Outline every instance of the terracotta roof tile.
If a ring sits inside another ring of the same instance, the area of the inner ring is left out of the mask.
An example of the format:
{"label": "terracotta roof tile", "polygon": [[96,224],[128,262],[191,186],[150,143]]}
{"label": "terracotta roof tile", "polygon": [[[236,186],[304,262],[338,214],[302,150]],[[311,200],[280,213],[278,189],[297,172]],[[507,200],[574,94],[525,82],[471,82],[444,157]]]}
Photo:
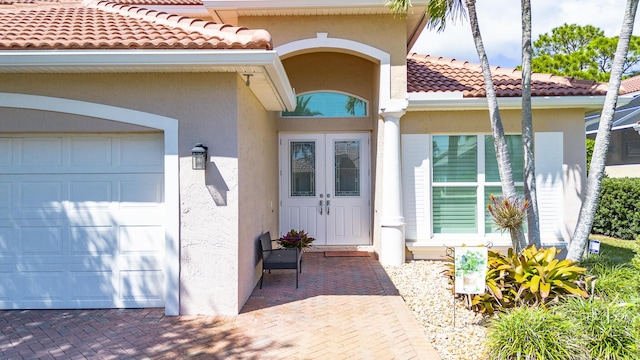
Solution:
{"label": "terracotta roof tile", "polygon": [[[462,92],[464,97],[470,98],[485,97],[485,85],[480,65],[456,60],[412,53],[407,57],[407,91],[421,93],[456,92]],[[547,74],[532,74],[532,96],[572,96],[605,95],[607,90],[606,84],[593,81],[581,80]],[[491,67],[496,94],[499,97],[521,97],[521,72],[517,70],[497,67]]]}
{"label": "terracotta roof tile", "polygon": [[20,4],[0,6],[0,46],[0,50],[49,49],[272,49],[271,35],[265,30],[253,30],[165,13],[133,6],[117,4],[112,2],[101,1],[85,5],[80,3]]}
{"label": "terracotta roof tile", "polygon": [[131,5],[142,5],[163,6],[182,6],[199,5],[203,5],[202,0],[114,0],[113,2],[120,4]]}
{"label": "terracotta roof tile", "polygon": [[[203,4],[202,0],[116,0],[111,1],[118,4],[129,5],[134,5],[169,6],[181,6],[198,5],[202,6]],[[0,5],[30,4],[41,3],[62,3],[67,2],[64,0],[0,0]]]}
{"label": "terracotta roof tile", "polygon": [[640,91],[640,75],[636,76],[622,80],[621,85],[621,92],[626,94]]}

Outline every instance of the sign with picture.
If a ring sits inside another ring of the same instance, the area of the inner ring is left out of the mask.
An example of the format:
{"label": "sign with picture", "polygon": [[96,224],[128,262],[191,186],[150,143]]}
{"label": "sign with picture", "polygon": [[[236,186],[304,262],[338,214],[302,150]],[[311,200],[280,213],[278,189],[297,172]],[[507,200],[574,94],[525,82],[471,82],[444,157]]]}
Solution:
{"label": "sign with picture", "polygon": [[488,257],[487,247],[456,247],[454,252],[455,266],[455,293],[470,294],[480,294],[485,292],[486,276]]}

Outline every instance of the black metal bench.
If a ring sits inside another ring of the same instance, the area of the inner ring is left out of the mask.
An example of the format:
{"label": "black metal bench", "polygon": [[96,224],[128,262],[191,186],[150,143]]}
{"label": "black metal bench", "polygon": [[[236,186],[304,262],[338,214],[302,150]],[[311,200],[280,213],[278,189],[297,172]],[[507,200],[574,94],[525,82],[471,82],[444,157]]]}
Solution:
{"label": "black metal bench", "polygon": [[273,249],[272,244],[273,241],[270,236],[270,232],[265,232],[260,238],[259,247],[260,245],[260,254],[262,258],[262,271],[260,281],[260,288],[262,288],[263,279],[265,270],[269,271],[279,269],[296,269],[296,288],[298,288],[298,274],[302,271],[301,266],[302,252],[301,248],[281,248]]}

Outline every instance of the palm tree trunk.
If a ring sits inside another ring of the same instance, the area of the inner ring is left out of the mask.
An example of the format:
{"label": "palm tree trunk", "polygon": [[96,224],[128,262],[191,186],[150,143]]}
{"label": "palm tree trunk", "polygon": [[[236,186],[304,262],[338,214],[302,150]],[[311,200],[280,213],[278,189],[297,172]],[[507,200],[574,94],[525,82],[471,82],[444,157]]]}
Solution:
{"label": "palm tree trunk", "polygon": [[582,260],[593,223],[598,201],[602,178],[604,174],[605,161],[610,140],[612,123],[623,71],[623,67],[627,54],[639,0],[628,0],[625,8],[625,12],[620,35],[612,67],[608,89],[602,111],[587,181],[586,194],[579,216],[572,240],[568,247],[567,258],[576,261]]}
{"label": "palm tree trunk", "polygon": [[[479,27],[475,5],[475,0],[466,0],[466,1],[473,38],[480,61],[484,79],[492,132],[500,177],[502,186],[503,198],[509,199],[513,199],[518,196],[515,187],[508,148],[505,136],[498,105],[490,68],[486,52],[483,43]],[[511,231],[512,244],[515,251],[519,254],[526,246],[526,240],[521,226]]]}
{"label": "palm tree trunk", "polygon": [[524,191],[525,199],[529,202],[529,206],[527,210],[528,243],[540,248],[541,244],[539,224],[539,216],[537,200],[536,181],[534,157],[534,146],[532,117],[531,100],[531,63],[532,55],[531,32],[531,0],[521,0],[522,22],[522,142],[524,158]]}

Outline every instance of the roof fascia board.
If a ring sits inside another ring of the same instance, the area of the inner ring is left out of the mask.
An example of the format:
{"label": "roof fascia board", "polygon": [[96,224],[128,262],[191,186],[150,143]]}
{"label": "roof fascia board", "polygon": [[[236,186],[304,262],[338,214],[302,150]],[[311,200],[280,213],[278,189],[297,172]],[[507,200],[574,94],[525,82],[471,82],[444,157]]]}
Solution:
{"label": "roof fascia board", "polygon": [[232,66],[245,65],[259,66],[273,63],[273,58],[278,56],[274,50],[145,50],[135,49],[133,50],[18,50],[0,51],[0,71],[12,68],[26,68],[33,67],[37,69],[74,66],[87,67],[121,67],[134,66],[138,68],[144,67],[153,68],[158,66],[167,67],[182,67],[192,65]]}
{"label": "roof fascia board", "polygon": [[[451,110],[486,110],[488,106],[486,98],[440,99],[417,99],[409,93],[409,100],[408,111],[428,111]],[[532,108],[539,109],[547,109],[568,108],[601,109],[604,103],[605,96],[555,96],[553,97],[532,97]],[[508,98],[498,98],[498,104],[501,109],[520,109],[522,106],[522,97],[510,97]],[[628,103],[631,99],[625,96],[619,96],[618,106],[621,106]]]}
{"label": "roof fascia board", "polygon": [[369,0],[278,0],[274,1],[270,0],[238,0],[216,1],[205,1],[203,3],[205,7],[223,10],[256,9],[275,9],[298,8],[332,8],[355,7],[386,7],[385,3],[381,1]]}
{"label": "roof fascia board", "polygon": [[206,68],[213,72],[236,72],[243,75],[251,73],[256,68],[262,68],[272,90],[282,108],[276,109],[268,106],[267,110],[293,110],[296,104],[295,95],[278,54],[275,50],[89,50],[53,50],[49,51],[37,50],[13,50],[9,51],[0,51],[0,73],[22,72],[41,73],[53,73],[86,71],[103,72],[106,67],[111,71],[125,71],[134,67],[136,72],[183,71],[193,68]]}

